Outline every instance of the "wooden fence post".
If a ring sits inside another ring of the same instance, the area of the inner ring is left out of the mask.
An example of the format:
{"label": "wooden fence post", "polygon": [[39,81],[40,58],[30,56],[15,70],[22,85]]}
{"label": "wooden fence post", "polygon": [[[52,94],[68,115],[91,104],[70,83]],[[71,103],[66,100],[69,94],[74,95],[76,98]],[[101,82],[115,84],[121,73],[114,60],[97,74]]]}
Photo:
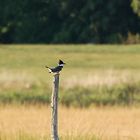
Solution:
{"label": "wooden fence post", "polygon": [[59,84],[59,73],[58,73],[54,75],[53,80],[53,87],[51,101],[52,114],[51,118],[52,116],[51,120],[52,118],[51,127],[52,131],[51,132],[51,136],[52,140],[59,140],[58,131],[58,98]]}

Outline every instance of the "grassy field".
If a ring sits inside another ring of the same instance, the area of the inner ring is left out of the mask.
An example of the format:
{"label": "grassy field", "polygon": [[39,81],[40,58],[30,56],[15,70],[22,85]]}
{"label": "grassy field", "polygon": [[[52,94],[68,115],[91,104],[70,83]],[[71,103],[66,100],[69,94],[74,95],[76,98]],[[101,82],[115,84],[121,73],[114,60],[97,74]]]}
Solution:
{"label": "grassy field", "polygon": [[[94,108],[82,109],[59,107],[59,135],[61,140],[140,140],[140,126],[139,128],[140,120],[140,108],[120,108],[116,107],[112,108]],[[6,106],[4,107],[0,107],[0,139],[3,140],[50,140],[50,108],[43,106]]]}
{"label": "grassy field", "polygon": [[107,45],[109,46],[103,45],[105,46],[83,45],[0,45],[0,69],[1,73],[4,72],[11,74],[15,73],[17,75],[25,76],[30,75],[29,79],[33,78],[33,77],[38,80],[39,79],[44,81],[48,81],[49,80],[51,76],[47,73],[44,67],[46,65],[52,66],[56,65],[58,59],[60,59],[64,60],[67,64],[62,74],[62,80],[66,79],[70,79],[70,77],[75,76],[81,76],[84,78],[89,74],[95,74],[96,72],[100,74],[107,71],[125,71],[136,72],[140,69],[140,65],[139,61],[140,57],[140,45],[124,46],[117,45],[115,46]]}
{"label": "grassy field", "polygon": [[93,73],[97,71],[101,71],[101,73],[105,70],[129,70],[136,71],[140,69],[140,65],[139,61],[140,55],[140,45],[125,46],[109,46],[103,45],[105,46],[83,45],[4,45],[0,45],[0,66],[1,66],[0,70],[2,71],[21,72],[19,73],[24,72],[30,74],[35,75],[35,78],[41,78],[41,79],[46,81],[48,74],[45,70],[44,67],[45,65],[54,66],[57,62],[58,58],[59,59],[65,60],[67,64],[66,67],[63,72],[62,76],[64,75],[66,79],[72,76],[70,75],[74,75],[81,74],[85,76],[90,72]]}
{"label": "grassy field", "polygon": [[0,45],[0,140],[50,140],[50,109],[48,106],[50,102],[52,79],[52,75],[45,69],[45,65],[51,66],[55,66],[58,60],[61,59],[67,63],[60,76],[60,84],[59,101],[60,105],[59,112],[59,132],[61,140],[131,140],[129,139],[140,140],[140,129],[139,125],[140,111],[139,107],[140,105],[140,56],[140,45],[62,45]]}
{"label": "grassy field", "polygon": [[[55,66],[59,58],[67,63],[61,75],[60,87],[61,87],[60,101],[63,105],[82,106],[88,106],[92,104],[99,105],[127,104],[132,103],[138,104],[140,100],[140,72],[139,74],[140,66],[140,45],[97,45],[0,45],[0,103],[7,102],[17,102],[21,103],[28,102],[37,103],[35,102],[49,103],[50,99],[51,88],[52,82],[52,75],[45,69],[45,65],[51,66]],[[82,96],[80,100],[78,100],[78,95]]]}

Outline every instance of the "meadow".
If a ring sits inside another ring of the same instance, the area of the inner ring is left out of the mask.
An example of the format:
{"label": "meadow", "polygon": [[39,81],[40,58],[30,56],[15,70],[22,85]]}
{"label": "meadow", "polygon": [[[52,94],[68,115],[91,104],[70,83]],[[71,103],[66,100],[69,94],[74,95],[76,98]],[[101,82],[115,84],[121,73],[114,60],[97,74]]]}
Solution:
{"label": "meadow", "polygon": [[139,74],[140,66],[140,45],[113,45],[115,46],[107,45],[42,45],[0,45],[0,103],[14,103],[16,102],[21,104],[28,103],[45,103],[49,104],[50,100],[52,81],[52,75],[48,73],[47,69],[45,69],[45,65],[51,66],[55,66],[60,58],[67,63],[64,69],[61,74],[60,80],[60,103],[66,106],[84,107],[88,107],[93,104],[98,106],[103,105],[118,105],[139,104],[140,98],[140,72]]}
{"label": "meadow", "polygon": [[[139,128],[140,121],[139,117],[140,117],[140,108],[120,108],[116,107],[112,108],[92,108],[85,109],[75,108],[67,108],[60,106],[59,109],[59,135],[61,140],[140,140],[140,126]],[[0,106],[0,139],[3,140],[50,140],[50,122],[51,120],[50,115],[50,111],[51,113],[50,107],[44,106],[13,106],[7,105],[9,106]]]}
{"label": "meadow", "polygon": [[55,66],[60,58],[65,61],[66,65],[60,75],[59,106],[60,104],[59,113],[59,129],[60,139],[65,140],[127,140],[132,139],[136,140],[140,139],[139,117],[140,117],[139,109],[140,103],[140,54],[140,45],[87,45],[0,45],[0,140],[50,140],[50,106],[49,108],[52,83],[52,75],[45,69],[45,65],[51,66]]}

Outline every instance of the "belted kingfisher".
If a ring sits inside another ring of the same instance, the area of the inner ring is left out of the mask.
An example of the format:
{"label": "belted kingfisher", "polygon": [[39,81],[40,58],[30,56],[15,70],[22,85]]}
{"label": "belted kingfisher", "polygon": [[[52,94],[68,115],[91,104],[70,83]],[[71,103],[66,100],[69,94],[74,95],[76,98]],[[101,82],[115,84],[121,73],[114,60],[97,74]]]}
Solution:
{"label": "belted kingfisher", "polygon": [[51,68],[47,66],[44,67],[48,68],[50,74],[51,73],[59,73],[62,69],[65,63],[61,60],[60,61],[59,59],[58,66]]}

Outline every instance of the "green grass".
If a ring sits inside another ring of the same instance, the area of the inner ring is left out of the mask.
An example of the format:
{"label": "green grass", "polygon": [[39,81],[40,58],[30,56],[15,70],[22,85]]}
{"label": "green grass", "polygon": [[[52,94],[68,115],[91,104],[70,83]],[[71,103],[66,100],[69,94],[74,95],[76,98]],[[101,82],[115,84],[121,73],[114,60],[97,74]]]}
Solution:
{"label": "green grass", "polygon": [[0,48],[0,66],[3,68],[17,69],[22,70],[22,69],[31,70],[33,71],[37,69],[37,70],[41,69],[45,65],[55,65],[56,61],[60,58],[65,60],[67,64],[67,68],[73,69],[86,67],[86,68],[90,69],[107,68],[105,69],[111,68],[115,68],[120,69],[125,68],[140,69],[140,65],[139,61],[140,55],[140,45],[124,46],[110,46],[102,45],[104,46],[84,45],[1,45]]}
{"label": "green grass", "polygon": [[[43,102],[49,103],[51,93],[52,75],[45,69],[45,65],[51,66],[55,66],[59,58],[67,63],[61,75],[60,88],[60,102],[65,105],[82,106],[88,106],[93,103],[98,105],[99,104],[105,105],[108,104],[112,105],[115,104],[126,104],[130,99],[129,94],[133,93],[134,97],[133,98],[134,102],[138,103],[140,99],[140,88],[139,90],[140,76],[139,72],[140,70],[140,45],[0,45],[0,103],[11,103],[15,102],[24,103],[45,103]],[[80,101],[77,97],[81,96]]]}
{"label": "green grass", "polygon": [[92,45],[0,45],[0,70],[8,70],[16,72],[19,71],[23,71],[36,76],[38,78],[40,78],[45,81],[48,77],[49,76],[44,67],[46,65],[52,66],[56,65],[58,59],[62,59],[66,61],[67,65],[63,72],[64,76],[76,74],[76,75],[80,73],[85,74],[89,72],[97,71],[102,70],[100,71],[111,69],[119,70],[123,70],[127,69],[137,71],[140,69],[140,62],[139,64],[140,56],[140,45],[131,45],[127,46],[119,45],[111,46],[113,45],[105,45],[101,46],[97,45],[98,46]]}

